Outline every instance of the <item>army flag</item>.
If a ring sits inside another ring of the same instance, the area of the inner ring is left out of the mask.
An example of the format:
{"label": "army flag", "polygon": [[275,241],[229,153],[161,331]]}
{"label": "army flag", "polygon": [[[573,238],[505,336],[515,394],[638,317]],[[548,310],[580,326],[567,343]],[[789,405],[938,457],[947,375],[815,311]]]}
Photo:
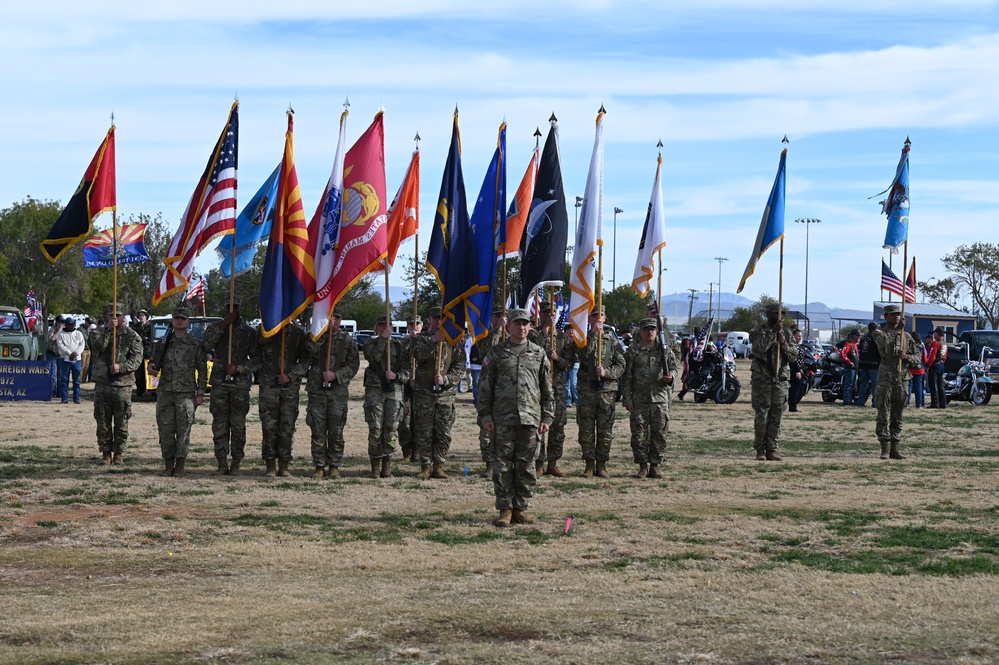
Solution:
{"label": "army flag", "polygon": [[91,233],[92,221],[104,211],[116,209],[115,126],[111,126],[93,158],[76,190],[44,240],[40,244],[41,252],[50,262],[55,262],[74,244]]}
{"label": "army flag", "polygon": [[275,214],[269,238],[266,258],[263,268],[259,300],[261,317],[260,330],[265,337],[272,337],[303,311],[311,301],[315,291],[315,278],[307,224],[293,155],[293,115],[289,111],[284,154],[280,169]]}
{"label": "army flag", "polygon": [[762,217],[760,226],[752,254],[736,293],[741,293],[749,277],[755,272],[756,264],[766,250],[784,236],[785,210],[785,171],[787,148],[781,152],[777,174],[767,203]]}
{"label": "army flag", "polygon": [[651,282],[654,276],[654,271],[659,251],[666,246],[665,231],[665,217],[661,186],[661,177],[662,159],[661,154],[658,158],[656,173],[645,224],[638,250],[638,255],[632,285],[633,290],[642,298],[647,297],[651,290]]}
{"label": "army flag", "polygon": [[578,347],[585,347],[589,328],[589,315],[594,306],[598,286],[596,282],[596,262],[599,247],[602,243],[603,167],[604,161],[602,120],[605,114],[602,107],[597,116],[595,139],[577,229],[570,280],[569,334]]}
{"label": "army flag", "polygon": [[318,207],[309,225],[310,241],[314,243],[313,258],[317,289],[313,307],[310,335],[317,341],[325,331],[328,325],[332,308],[331,292],[327,287],[330,281],[334,267],[335,254],[338,247],[342,214],[343,176],[346,145],[346,120],[349,112],[345,109],[340,116],[338,144],[335,151],[333,167]]}
{"label": "army flag", "polygon": [[128,224],[118,227],[118,239],[116,248],[113,237],[113,229],[109,228],[95,234],[86,240],[83,247],[85,268],[112,267],[115,263],[119,265],[147,261],[151,260],[144,245],[144,236],[147,224]]}
{"label": "army flag", "polygon": [[196,256],[210,243],[220,235],[233,233],[235,227],[238,155],[238,102],[233,102],[229,115],[208,162],[183,215],[178,229],[164,259],[165,270],[153,296],[153,305],[158,304],[165,298],[173,294],[186,291]]}
{"label": "army flag", "polygon": [[[401,245],[418,233],[419,229],[419,221],[420,153],[418,147],[413,154],[404,179],[389,208],[389,218],[387,224],[387,269],[391,271]],[[381,265],[371,272],[383,270]]]}
{"label": "army flag", "polygon": [[[280,163],[236,218],[234,233],[223,237],[216,249],[221,259],[220,270],[223,276],[228,279],[232,276],[232,267],[235,262],[235,275],[243,274],[251,268],[258,246],[269,237],[274,215],[280,169]],[[236,251],[234,261],[232,254],[235,245]]]}
{"label": "army flag", "polygon": [[526,307],[533,291],[542,286],[562,286],[564,267],[566,257],[568,218],[562,176],[558,137],[558,126],[554,114],[550,120],[551,126],[540,159],[527,222],[520,242],[521,273],[517,299],[520,306]]}
{"label": "army flag", "polygon": [[888,196],[885,200],[880,202],[882,206],[882,213],[887,215],[888,219],[885,239],[883,248],[888,249],[893,253],[897,253],[900,246],[906,242],[909,224],[909,175],[908,160],[911,143],[907,138],[903,148],[893,181],[887,192]]}
{"label": "army flag", "polygon": [[529,165],[514,196],[507,213],[505,223],[500,226],[500,233],[498,243],[498,259],[518,257],[524,230],[529,216],[534,189],[537,176],[540,153],[540,147],[535,147]]}

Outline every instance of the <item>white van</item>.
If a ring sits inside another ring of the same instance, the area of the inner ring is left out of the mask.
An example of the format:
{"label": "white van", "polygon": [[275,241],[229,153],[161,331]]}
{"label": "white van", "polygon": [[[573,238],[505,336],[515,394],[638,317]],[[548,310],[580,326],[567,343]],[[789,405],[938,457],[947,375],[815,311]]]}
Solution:
{"label": "white van", "polygon": [[341,319],[341,329],[345,330],[348,334],[353,335],[357,329],[357,325],[356,320]]}
{"label": "white van", "polygon": [[725,345],[731,348],[736,357],[745,358],[751,351],[751,346],[749,340],[749,333],[741,331],[734,331],[727,334]]}

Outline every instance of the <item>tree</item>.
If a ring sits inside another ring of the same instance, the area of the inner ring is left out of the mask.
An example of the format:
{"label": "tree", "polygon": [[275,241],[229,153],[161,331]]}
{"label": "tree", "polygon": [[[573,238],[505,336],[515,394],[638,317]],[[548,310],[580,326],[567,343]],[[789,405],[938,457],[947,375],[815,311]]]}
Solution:
{"label": "tree", "polygon": [[626,330],[631,323],[636,324],[645,317],[648,309],[648,303],[635,292],[630,285],[622,285],[609,292],[605,292],[603,296],[603,304],[606,308],[607,320],[619,330]]}
{"label": "tree", "polygon": [[979,315],[995,328],[999,325],[999,245],[981,242],[970,245],[962,245],[941,259],[942,264],[952,274],[946,279],[927,289],[926,294],[932,301],[959,309],[956,302],[963,293],[971,298],[973,308],[977,308]]}
{"label": "tree", "polygon": [[[748,308],[736,307],[731,318],[722,323],[722,328],[731,331],[749,331],[755,326],[763,324],[766,320],[766,307],[771,304],[776,305],[778,300],[766,294],[762,294],[759,300]],[[794,324],[792,320],[785,316],[784,325],[791,328]]]}
{"label": "tree", "polygon": [[960,309],[959,302],[963,296],[960,285],[956,284],[953,279],[948,277],[931,284],[924,282],[917,282],[917,291],[924,298],[933,303],[941,304],[956,309]]}

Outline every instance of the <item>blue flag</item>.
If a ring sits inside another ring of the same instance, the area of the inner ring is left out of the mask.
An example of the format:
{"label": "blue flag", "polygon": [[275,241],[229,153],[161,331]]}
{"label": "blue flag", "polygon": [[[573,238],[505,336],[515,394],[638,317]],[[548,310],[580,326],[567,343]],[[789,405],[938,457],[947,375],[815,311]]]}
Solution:
{"label": "blue flag", "polygon": [[736,293],[741,293],[749,276],[755,272],[756,264],[766,250],[776,242],[784,237],[785,211],[785,169],[787,149],[785,148],[781,153],[778,171],[772,190],[763,214],[754,249]]}
{"label": "blue flag", "polygon": [[882,212],[888,216],[887,229],[883,249],[890,249],[892,253],[897,253],[900,246],[906,242],[909,223],[909,181],[908,158],[911,144],[907,137],[905,142],[891,187],[887,190],[888,196],[885,200],[880,202],[882,206]]}
{"label": "blue flag", "polygon": [[449,343],[453,344],[464,335],[466,298],[476,286],[477,276],[475,257],[474,239],[469,222],[461,163],[457,109],[454,115],[452,136],[447,160],[444,171],[432,229],[426,264],[435,277],[442,294],[442,317],[441,330]]}
{"label": "blue flag", "polygon": [[232,257],[232,246],[236,246],[235,265],[235,274],[239,275],[250,269],[258,246],[263,238],[269,237],[274,215],[280,164],[250,200],[236,219],[234,234],[224,236],[216,250],[221,258],[220,271],[225,278],[231,277]]}
{"label": "blue flag", "polygon": [[492,292],[495,281],[496,256],[500,231],[505,223],[506,199],[506,123],[500,125],[497,146],[484,178],[470,221],[474,244],[474,256],[477,279],[467,301],[466,318],[474,342],[488,336],[492,305]]}

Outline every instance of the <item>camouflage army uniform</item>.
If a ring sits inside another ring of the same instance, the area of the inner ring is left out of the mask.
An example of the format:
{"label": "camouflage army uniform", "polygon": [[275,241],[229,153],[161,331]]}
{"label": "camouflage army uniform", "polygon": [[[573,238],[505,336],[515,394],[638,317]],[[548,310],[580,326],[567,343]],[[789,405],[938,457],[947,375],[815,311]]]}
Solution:
{"label": "camouflage army uniform", "polygon": [[204,396],[208,379],[207,366],[207,356],[201,340],[188,333],[182,337],[175,337],[172,330],[153,348],[153,359],[159,359],[162,345],[167,344],[161,366],[157,367],[159,374],[156,399],[156,417],[163,460],[186,459],[189,452],[190,434],[196,407],[194,401],[196,396]]}
{"label": "camouflage army uniform", "polygon": [[[875,404],[877,408],[876,434],[881,444],[882,458],[889,456],[900,459],[899,446],[903,427],[902,418],[910,385],[911,375],[907,368],[920,365],[922,360],[921,355],[915,347],[908,333],[904,331],[895,331],[885,326],[881,329],[874,331],[875,341],[881,358],[878,373],[875,395]],[[900,361],[897,354],[901,344],[904,344],[905,358]]]}
{"label": "camouflage army uniform", "polygon": [[[212,415],[212,427],[215,457],[221,464],[225,464],[230,454],[236,471],[245,455],[246,431],[246,419],[250,406],[250,395],[254,363],[259,369],[259,350],[257,332],[240,318],[224,329],[220,322],[211,323],[206,330],[203,345],[214,358],[210,379],[212,387],[209,408]],[[237,373],[231,377],[226,374],[227,364],[236,365]],[[229,362],[230,336],[231,338],[231,363]]]}
{"label": "camouflage army uniform", "polygon": [[590,330],[585,347],[576,349],[579,361],[578,382],[579,401],[577,407],[577,422],[579,429],[579,441],[582,451],[582,460],[589,462],[595,461],[606,463],[609,459],[613,435],[615,404],[618,380],[624,372],[626,365],[624,354],[618,342],[608,330],[602,333],[602,363],[606,376],[601,380],[596,373],[596,368],[601,364],[597,358],[597,332]]}
{"label": "camouflage army uniform", "polygon": [[[264,337],[259,329],[257,337],[260,350],[259,373],[259,411],[262,429],[262,459],[268,462],[268,474],[272,471],[273,460],[277,459],[285,473],[291,460],[295,429],[299,412],[300,387],[301,379],[307,375],[309,357],[307,345],[308,334],[291,322],[271,337]],[[284,373],[291,379],[289,383],[282,385],[277,384],[277,378],[282,372],[281,346],[284,345]]]}
{"label": "camouflage army uniform", "polygon": [[492,423],[495,428],[491,457],[494,465],[493,483],[496,510],[526,511],[529,506],[536,482],[534,463],[536,453],[538,426],[542,423],[550,425],[554,420],[555,404],[551,375],[551,364],[544,350],[539,346],[528,341],[518,346],[508,339],[493,347],[484,360],[480,379],[477,412],[483,424]]}
{"label": "camouflage army uniform", "polygon": [[[562,331],[556,331],[554,349],[560,359],[556,362],[549,361],[549,365],[552,370],[552,379],[555,402],[554,419],[547,434],[539,437],[538,461],[556,462],[562,458],[564,452],[565,426],[567,422],[565,373],[573,367],[576,361],[576,346],[569,335]],[[532,329],[528,339],[542,348],[547,354],[552,347],[551,334],[549,330]]]}
{"label": "camouflage army uniform", "polygon": [[[359,356],[357,345],[346,330],[342,329],[333,334],[328,328],[318,340],[309,339],[307,346],[310,357],[310,367],[307,382],[308,401],[306,421],[311,430],[311,449],[313,464],[317,469],[326,466],[339,468],[342,464],[344,452],[344,438],[343,433],[348,411],[349,383],[359,370]],[[323,373],[327,368],[335,373],[337,379],[328,387],[324,387]]]}
{"label": "camouflage army uniform", "polygon": [[[364,345],[363,352],[368,364],[364,374],[364,385],[365,389],[364,406],[365,419],[369,427],[368,444],[368,455],[371,460],[390,459],[395,451],[399,421],[402,415],[403,391],[404,384],[409,380],[410,370],[410,359],[409,352],[400,340],[373,335]],[[387,342],[391,342],[391,368],[397,375],[395,380],[389,382],[385,376],[387,369],[386,356]]]}
{"label": "camouflage army uniform", "polygon": [[[790,363],[798,359],[798,347],[789,332],[782,328],[785,341],[783,346],[778,344],[777,333],[771,328],[758,324],[749,333],[753,354],[753,359],[751,367],[751,402],[755,414],[754,423],[754,441],[753,446],[758,455],[768,452],[774,455],[779,447],[779,439],[782,416],[787,403],[790,381]],[[778,352],[780,357],[780,365],[775,373]]]}
{"label": "camouflage army uniform", "polygon": [[[409,458],[415,461],[417,457],[412,409],[414,398],[414,391],[408,380],[405,383],[398,430],[398,440],[404,459]],[[409,377],[412,378],[413,373],[413,365],[412,350],[416,335],[409,335],[401,341],[404,350],[410,359]]]}
{"label": "camouflage army uniform", "polygon": [[[455,417],[455,396],[458,382],[464,376],[466,361],[462,340],[458,339],[453,347],[446,342],[437,343],[432,336],[419,336],[413,346],[413,354],[417,362],[417,369],[414,388],[414,414],[416,439],[421,465],[425,467],[431,463],[436,467],[444,467],[451,443],[451,430]],[[438,365],[438,348],[441,352],[440,370],[445,382],[439,387],[435,386],[434,379]]]}
{"label": "camouflage army uniform", "polygon": [[[94,415],[96,422],[96,432],[99,449],[105,455],[121,455],[126,451],[128,437],[128,422],[132,414],[131,396],[135,380],[134,373],[143,361],[142,339],[134,330],[124,326],[118,328],[116,343],[117,358],[112,362],[112,337],[111,328],[100,326],[90,334],[89,343],[91,351],[94,356],[92,378],[95,384],[94,403]],[[109,368],[115,363],[120,364],[122,372],[109,378]]]}
{"label": "camouflage army uniform", "polygon": [[[670,394],[678,376],[678,363],[671,344],[663,348],[658,340],[648,348],[641,337],[635,337],[626,353],[626,369],[622,379],[622,404],[631,411],[630,420],[634,461],[641,466],[661,464],[664,460],[669,418]],[[664,383],[663,361],[665,355],[666,377],[671,376],[674,384]]]}
{"label": "camouflage army uniform", "polygon": [[[492,443],[493,435],[485,428],[481,417],[477,417],[479,428],[479,442],[481,458],[487,465],[492,464]],[[502,341],[502,334],[500,329],[490,331],[489,335],[478,342],[479,353],[483,361],[488,355],[489,351]]]}

